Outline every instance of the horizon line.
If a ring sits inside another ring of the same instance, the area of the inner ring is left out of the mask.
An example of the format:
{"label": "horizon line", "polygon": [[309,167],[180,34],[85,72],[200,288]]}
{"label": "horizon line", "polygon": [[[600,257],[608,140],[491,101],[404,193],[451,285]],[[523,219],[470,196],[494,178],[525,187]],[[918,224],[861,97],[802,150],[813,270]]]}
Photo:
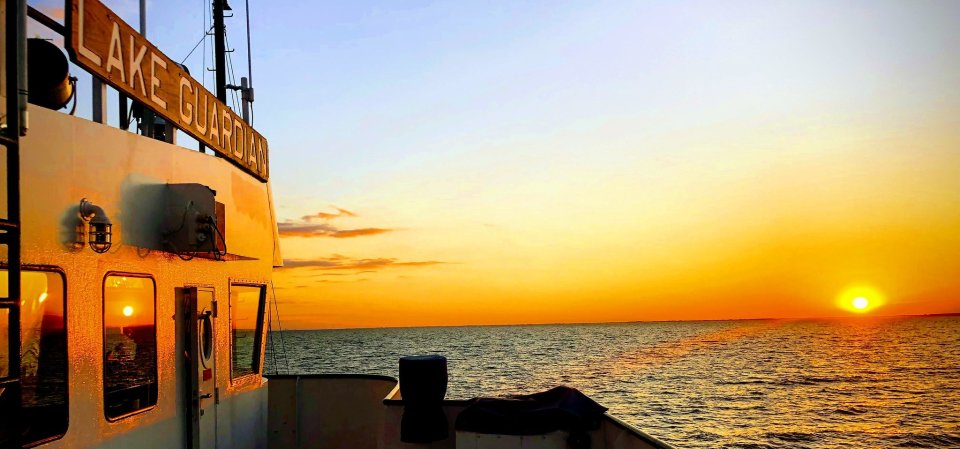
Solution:
{"label": "horizon line", "polygon": [[813,317],[798,317],[794,318],[780,317],[742,318],[708,319],[701,319],[643,320],[613,321],[581,322],[522,323],[488,324],[425,325],[365,327],[330,327],[295,329],[289,329],[278,331],[270,330],[270,332],[305,331],[330,330],[358,330],[391,329],[438,328],[467,327],[500,327],[578,325],[630,324],[651,323],[709,322],[744,321],[802,321],[848,319],[889,318],[902,318],[947,317],[960,316],[960,312],[947,312],[945,313],[920,314],[868,315],[837,315]]}

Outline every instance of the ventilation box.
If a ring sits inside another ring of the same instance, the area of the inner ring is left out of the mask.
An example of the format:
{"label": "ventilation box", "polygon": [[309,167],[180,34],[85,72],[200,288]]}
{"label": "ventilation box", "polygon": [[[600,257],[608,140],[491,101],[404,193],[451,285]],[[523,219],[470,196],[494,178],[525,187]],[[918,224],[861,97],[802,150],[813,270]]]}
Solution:
{"label": "ventilation box", "polygon": [[208,257],[219,259],[226,253],[225,233],[225,205],[215,200],[216,192],[207,186],[195,183],[184,183],[182,184],[167,184],[164,195],[165,208],[161,242],[164,250],[181,255]]}

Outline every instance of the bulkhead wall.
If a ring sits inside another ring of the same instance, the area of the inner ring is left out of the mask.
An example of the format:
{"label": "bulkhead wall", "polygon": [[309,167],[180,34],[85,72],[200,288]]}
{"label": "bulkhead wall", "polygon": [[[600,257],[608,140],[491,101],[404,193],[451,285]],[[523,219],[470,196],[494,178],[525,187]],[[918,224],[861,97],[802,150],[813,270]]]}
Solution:
{"label": "bulkhead wall", "polygon": [[[30,107],[30,132],[21,141],[22,262],[26,265],[55,266],[65,274],[69,401],[69,428],[63,437],[41,447],[119,447],[158,448],[183,447],[185,440],[185,403],[182,391],[182,363],[176,342],[175,305],[179,289],[188,286],[212,287],[221,310],[215,323],[217,387],[220,393],[217,420],[218,446],[235,448],[266,447],[266,380],[257,374],[231,379],[231,334],[228,306],[230,284],[239,281],[265,285],[271,297],[271,273],[279,254],[269,187],[219,158],[46,109]],[[158,397],[155,407],[115,421],[104,418],[103,282],[109,272],[145,274],[153,278],[156,285],[156,310]],[[216,200],[225,204],[227,250],[243,260],[216,261],[197,258],[186,261],[173,254],[131,244],[156,229],[154,220],[162,219],[163,204],[157,190],[167,183],[199,183],[216,190]],[[113,247],[102,255],[77,242],[78,207],[83,197],[102,208],[113,223]],[[7,210],[3,199],[0,211]]]}

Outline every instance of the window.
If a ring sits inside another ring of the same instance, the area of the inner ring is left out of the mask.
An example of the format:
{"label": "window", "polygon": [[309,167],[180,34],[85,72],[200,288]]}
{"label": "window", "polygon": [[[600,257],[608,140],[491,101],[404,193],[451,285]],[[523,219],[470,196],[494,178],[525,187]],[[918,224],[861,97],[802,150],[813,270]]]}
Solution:
{"label": "window", "polygon": [[[21,274],[21,377],[22,397],[21,421],[23,425],[23,443],[28,445],[57,438],[65,434],[68,424],[67,351],[65,325],[65,282],[62,273],[54,271],[23,270]],[[1,309],[0,317],[0,376],[9,375],[9,366],[7,332],[9,310]],[[0,269],[0,296],[8,297],[8,272]]]}
{"label": "window", "polygon": [[103,350],[104,394],[105,414],[108,419],[116,419],[153,406],[157,401],[157,367],[155,301],[155,284],[153,279],[144,275],[110,274],[105,277],[103,296],[103,321],[104,325]]}
{"label": "window", "polygon": [[264,323],[265,287],[261,285],[231,285],[230,294],[230,315],[232,336],[231,379],[255,373],[259,373],[263,328]]}

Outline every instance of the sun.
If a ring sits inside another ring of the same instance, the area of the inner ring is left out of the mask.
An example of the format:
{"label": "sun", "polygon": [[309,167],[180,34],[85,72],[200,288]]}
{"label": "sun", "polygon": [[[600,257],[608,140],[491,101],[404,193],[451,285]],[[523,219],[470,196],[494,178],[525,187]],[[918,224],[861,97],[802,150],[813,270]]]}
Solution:
{"label": "sun", "polygon": [[852,304],[852,306],[856,309],[861,310],[865,309],[869,306],[869,302],[867,298],[861,296],[853,299]]}
{"label": "sun", "polygon": [[851,285],[836,297],[836,306],[841,309],[857,314],[865,314],[870,313],[885,305],[886,301],[885,295],[878,289],[869,285],[863,284]]}
{"label": "sun", "polygon": [[132,307],[130,306],[125,306],[122,311],[123,315],[128,317],[132,316],[132,315],[134,311]]}

